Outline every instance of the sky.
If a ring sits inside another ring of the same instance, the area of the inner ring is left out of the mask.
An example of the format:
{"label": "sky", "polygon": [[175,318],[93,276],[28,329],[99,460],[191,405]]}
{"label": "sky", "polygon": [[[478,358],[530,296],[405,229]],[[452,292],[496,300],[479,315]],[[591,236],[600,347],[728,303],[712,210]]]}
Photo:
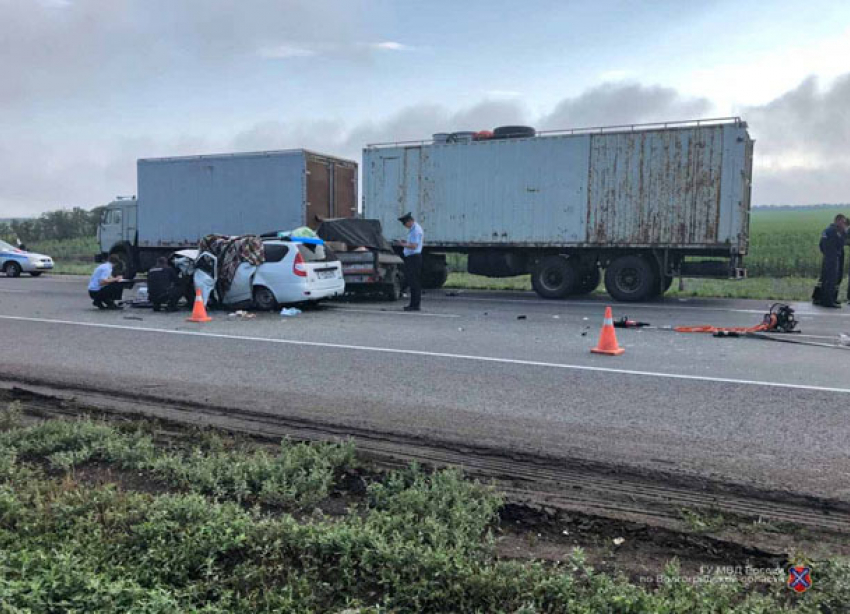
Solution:
{"label": "sky", "polygon": [[703,0],[696,2],[657,0],[525,0],[141,0],[0,0],[0,218],[32,215],[61,207],[94,207],[136,192],[135,163],[137,158],[304,147],[357,160],[367,143],[428,138],[431,133],[520,123],[551,129],[741,115],[755,140],[754,205],[850,203],[850,3],[839,0]]}

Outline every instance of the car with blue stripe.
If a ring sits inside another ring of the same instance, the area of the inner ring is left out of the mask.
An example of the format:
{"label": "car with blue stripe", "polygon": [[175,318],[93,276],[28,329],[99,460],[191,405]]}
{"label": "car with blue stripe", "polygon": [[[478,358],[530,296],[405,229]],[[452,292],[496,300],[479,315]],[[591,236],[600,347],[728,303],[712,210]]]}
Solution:
{"label": "car with blue stripe", "polygon": [[41,275],[44,272],[52,269],[54,265],[52,258],[45,255],[26,251],[0,240],[0,270],[8,277],[18,277],[23,271],[34,277]]}

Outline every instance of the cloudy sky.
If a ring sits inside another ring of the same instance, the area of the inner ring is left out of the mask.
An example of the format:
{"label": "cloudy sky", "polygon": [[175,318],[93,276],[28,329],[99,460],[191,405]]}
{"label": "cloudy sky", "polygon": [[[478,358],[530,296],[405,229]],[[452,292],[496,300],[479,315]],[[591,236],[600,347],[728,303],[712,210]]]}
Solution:
{"label": "cloudy sky", "polygon": [[698,2],[675,0],[463,0],[45,0],[0,0],[0,217],[32,215],[54,207],[103,205],[117,194],[135,194],[135,159],[143,157],[302,147],[358,159],[364,143],[426,137],[436,131],[489,128],[519,121],[547,129],[741,114],[748,122],[756,143],[755,204],[800,204],[850,201],[850,3],[839,0],[702,0]]}

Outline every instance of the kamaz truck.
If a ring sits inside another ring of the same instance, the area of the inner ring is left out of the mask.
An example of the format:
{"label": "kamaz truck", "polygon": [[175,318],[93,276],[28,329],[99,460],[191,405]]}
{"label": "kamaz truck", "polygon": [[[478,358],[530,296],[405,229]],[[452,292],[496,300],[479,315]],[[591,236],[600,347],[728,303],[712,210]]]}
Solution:
{"label": "kamaz truck", "polygon": [[110,254],[117,254],[122,262],[125,277],[131,278],[153,266],[158,256],[167,256],[176,250],[196,246],[201,237],[210,234],[240,235],[272,232],[304,226],[316,228],[324,219],[354,217],[357,212],[357,162],[298,149],[294,150],[147,159],[137,161],[138,197],[118,198],[105,207],[98,230],[99,253],[94,258],[102,262]]}

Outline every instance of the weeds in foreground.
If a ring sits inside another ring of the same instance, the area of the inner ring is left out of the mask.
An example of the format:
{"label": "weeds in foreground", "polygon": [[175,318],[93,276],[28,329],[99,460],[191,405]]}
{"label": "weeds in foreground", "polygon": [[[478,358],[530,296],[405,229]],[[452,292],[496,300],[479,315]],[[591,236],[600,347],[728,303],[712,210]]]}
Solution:
{"label": "weeds in foreground", "polygon": [[[148,435],[119,432],[105,424],[83,421],[16,429],[0,436],[0,605],[8,612],[110,612],[177,613],[319,612],[420,613],[459,612],[534,614],[617,612],[629,614],[839,612],[850,600],[850,563],[838,561],[818,563],[813,570],[816,589],[798,598],[781,585],[748,591],[738,582],[692,583],[673,563],[655,589],[629,584],[625,579],[595,572],[578,550],[562,565],[496,560],[490,530],[502,501],[492,489],[467,480],[457,471],[425,472],[415,466],[368,485],[366,500],[355,513],[330,521],[320,518],[300,519],[245,506],[232,474],[214,462],[202,490],[220,493],[183,492],[157,495],[75,483],[72,472],[58,478],[42,461],[49,458],[54,467],[78,467],[84,457],[103,463],[153,466],[181,453],[152,445]],[[232,454],[231,460],[252,464],[250,450],[236,450],[213,442],[181,457],[190,466],[203,464],[208,455]],[[310,454],[287,442],[278,455],[299,451],[286,466],[309,465],[330,449],[318,445]],[[331,456],[339,461],[339,450],[330,448]]]}

